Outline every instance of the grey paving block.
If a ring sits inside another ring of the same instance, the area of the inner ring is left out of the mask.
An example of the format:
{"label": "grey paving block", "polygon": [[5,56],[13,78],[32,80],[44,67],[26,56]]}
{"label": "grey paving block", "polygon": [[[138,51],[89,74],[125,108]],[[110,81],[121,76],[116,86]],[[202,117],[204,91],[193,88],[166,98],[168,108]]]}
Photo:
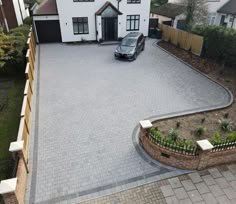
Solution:
{"label": "grey paving block", "polygon": [[224,195],[224,193],[222,189],[217,185],[210,185],[212,186],[208,186],[210,190],[213,194],[215,196],[220,196]]}
{"label": "grey paving block", "polygon": [[175,197],[177,196],[169,196],[171,197],[166,197],[166,203],[169,204],[179,204],[179,202],[177,198]]}
{"label": "grey paving block", "polygon": [[209,171],[209,172],[214,179],[222,177],[222,175],[217,168],[211,168],[207,170]]}
{"label": "grey paving block", "polygon": [[206,202],[205,201],[202,201],[198,202],[193,204],[206,204]]}
{"label": "grey paving block", "polygon": [[196,202],[202,201],[203,199],[197,190],[195,190],[187,192],[189,196],[189,197],[191,200],[191,201],[195,203]]}
{"label": "grey paving block", "polygon": [[184,180],[186,181],[181,181],[181,182],[187,192],[188,191],[195,190],[196,188],[192,181],[193,180]]}
{"label": "grey paving block", "polygon": [[231,181],[236,180],[236,176],[233,175],[231,171],[224,171],[226,172],[222,172],[222,174],[225,178],[227,181]]}
{"label": "grey paving block", "polygon": [[229,181],[228,183],[224,177],[221,178],[219,178],[215,179],[216,182],[222,189],[230,187]]}
{"label": "grey paving block", "polygon": [[182,187],[180,188],[178,188],[174,189],[174,192],[177,198],[178,200],[179,198],[179,200],[188,198],[188,196],[184,188]]}
{"label": "grey paving block", "polygon": [[203,194],[202,197],[206,203],[207,204],[217,204],[218,203],[213,194],[211,193],[206,193],[208,194]]}
{"label": "grey paving block", "polygon": [[233,181],[229,183],[231,184],[231,185],[236,192],[236,181]]}
{"label": "grey paving block", "polygon": [[206,185],[210,186],[211,185],[217,184],[216,183],[212,176],[210,175],[205,175],[207,176],[202,176],[202,178],[206,184]]}
{"label": "grey paving block", "polygon": [[230,202],[231,200],[231,204],[235,204],[236,203],[236,199],[231,199]]}
{"label": "grey paving block", "polygon": [[173,177],[175,178],[168,179],[169,182],[173,189],[176,188],[182,187],[182,186],[181,182],[180,182],[178,177]]}
{"label": "grey paving block", "polygon": [[188,198],[186,199],[181,200],[180,199],[179,204],[192,204],[191,200]]}
{"label": "grey paving block", "polygon": [[160,187],[162,192],[164,196],[165,197],[172,196],[176,195],[175,194],[171,186],[172,185],[167,185]]}
{"label": "grey paving block", "polygon": [[202,180],[200,176],[197,172],[189,174],[188,174],[190,178],[194,184],[201,182],[202,182]]}
{"label": "grey paving block", "polygon": [[196,186],[200,194],[209,193],[210,191],[206,184],[202,182],[201,183],[197,183]]}
{"label": "grey paving block", "polygon": [[230,200],[226,197],[228,196],[223,195],[221,196],[216,197],[216,198],[219,203],[220,204],[231,204]]}
{"label": "grey paving block", "polygon": [[223,189],[224,192],[229,199],[236,199],[236,192],[232,187],[228,187],[230,188]]}
{"label": "grey paving block", "polygon": [[230,164],[232,165],[227,165],[228,168],[231,172],[232,173],[235,175],[236,173],[236,164]]}

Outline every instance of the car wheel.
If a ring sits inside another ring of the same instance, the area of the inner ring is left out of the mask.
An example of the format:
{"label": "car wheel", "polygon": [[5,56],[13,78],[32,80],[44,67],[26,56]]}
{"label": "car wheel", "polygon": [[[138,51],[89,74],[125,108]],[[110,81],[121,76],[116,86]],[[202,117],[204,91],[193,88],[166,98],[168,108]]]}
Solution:
{"label": "car wheel", "polygon": [[136,51],[133,57],[133,60],[136,60],[137,58],[137,54]]}
{"label": "car wheel", "polygon": [[146,50],[145,49],[145,43],[142,48],[142,51]]}

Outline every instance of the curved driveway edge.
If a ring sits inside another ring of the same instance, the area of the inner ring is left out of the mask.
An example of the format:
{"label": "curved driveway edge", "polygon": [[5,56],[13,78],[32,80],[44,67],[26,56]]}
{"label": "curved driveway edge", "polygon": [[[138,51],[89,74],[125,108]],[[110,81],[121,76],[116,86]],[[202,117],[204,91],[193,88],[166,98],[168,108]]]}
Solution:
{"label": "curved driveway edge", "polygon": [[[226,87],[214,79],[198,70],[191,65],[187,63],[173,54],[163,48],[156,43],[159,41],[156,41],[151,44],[157,47],[170,55],[181,62],[186,65],[193,70],[199,73],[203,76],[207,78],[215,83],[220,86],[227,91],[228,95],[228,102],[217,106],[212,106],[208,108],[200,109],[194,109],[166,114],[151,116],[147,118],[139,120],[150,120],[152,123],[159,120],[167,119],[194,114],[202,113],[203,112],[207,112],[211,111],[218,110],[229,107],[231,105],[232,105],[234,99],[233,96],[232,92]],[[152,159],[140,145],[139,142],[139,131],[140,133],[139,125],[137,125],[134,129],[132,136],[133,143],[137,152],[145,161],[151,165],[156,166],[154,165],[159,165],[156,160]]]}

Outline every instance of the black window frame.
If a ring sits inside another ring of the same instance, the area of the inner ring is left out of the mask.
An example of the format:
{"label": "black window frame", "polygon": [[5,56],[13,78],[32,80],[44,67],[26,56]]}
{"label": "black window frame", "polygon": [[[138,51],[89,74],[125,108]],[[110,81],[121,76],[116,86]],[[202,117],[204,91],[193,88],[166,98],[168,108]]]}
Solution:
{"label": "black window frame", "polygon": [[127,0],[127,4],[141,4],[141,0]]}
{"label": "black window frame", "polygon": [[[73,17],[72,20],[73,27],[73,31],[74,35],[80,35],[89,34],[89,29],[88,17]],[[76,33],[74,29],[74,25],[75,23],[78,24],[78,29],[78,33]],[[79,32],[80,25],[79,27],[79,25],[82,24],[83,24],[83,32]],[[87,28],[88,31],[86,32],[85,33],[84,26],[86,23],[87,25],[88,30]],[[79,21],[79,19],[82,19],[82,22]],[[76,20],[77,20],[77,22],[73,21]],[[86,18],[86,22],[85,20]]]}
{"label": "black window frame", "polygon": [[[131,15],[127,15],[126,20],[126,31],[139,31],[140,27],[140,15]],[[132,21],[135,21],[134,25],[134,29],[132,29],[131,30],[131,25]],[[136,27],[136,23],[138,22],[138,29],[135,29]],[[127,29],[127,25],[129,22],[129,29]],[[132,16],[135,16],[135,19],[132,19]],[[127,18],[130,17],[129,19]],[[138,18],[136,17],[138,16]]]}

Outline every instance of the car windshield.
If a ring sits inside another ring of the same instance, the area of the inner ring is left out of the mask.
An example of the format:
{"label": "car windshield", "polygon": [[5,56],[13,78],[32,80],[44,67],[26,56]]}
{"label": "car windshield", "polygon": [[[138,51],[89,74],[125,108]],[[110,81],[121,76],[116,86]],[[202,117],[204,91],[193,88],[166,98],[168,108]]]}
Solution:
{"label": "car windshield", "polygon": [[132,38],[124,38],[121,43],[121,46],[127,46],[132,47],[136,46],[136,44],[137,40]]}

